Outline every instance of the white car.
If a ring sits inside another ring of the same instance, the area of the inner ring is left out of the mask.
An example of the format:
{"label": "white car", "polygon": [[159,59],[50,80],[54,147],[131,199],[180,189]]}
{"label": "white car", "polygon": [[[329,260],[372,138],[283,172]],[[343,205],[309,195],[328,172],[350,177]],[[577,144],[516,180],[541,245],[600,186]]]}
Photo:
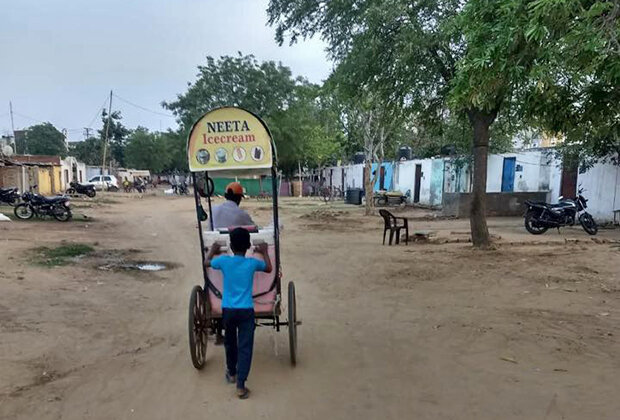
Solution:
{"label": "white car", "polygon": [[115,191],[119,189],[117,178],[113,175],[97,175],[88,180],[88,184],[92,185],[98,190],[110,190]]}

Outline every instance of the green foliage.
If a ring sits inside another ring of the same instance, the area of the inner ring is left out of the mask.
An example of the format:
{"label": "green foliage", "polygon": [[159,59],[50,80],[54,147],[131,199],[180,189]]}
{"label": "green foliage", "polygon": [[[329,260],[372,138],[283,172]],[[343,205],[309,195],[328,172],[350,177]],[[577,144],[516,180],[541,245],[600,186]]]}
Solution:
{"label": "green foliage", "polygon": [[224,56],[218,59],[208,56],[206,64],[198,67],[199,71],[196,81],[188,85],[188,91],[177,96],[177,100],[162,104],[178,117],[183,132],[187,133],[194,122],[210,109],[222,106],[238,106],[255,113],[265,120],[272,133],[278,153],[278,166],[286,173],[292,173],[300,162],[309,167],[323,165],[336,158],[337,146],[341,132],[338,126],[337,116],[331,112],[320,88],[301,78],[294,79],[289,68],[271,61],[259,63],[252,55],[244,56],[240,54],[234,57]]}
{"label": "green foliage", "polygon": [[195,121],[208,111],[214,108],[222,106],[238,106],[249,110],[265,118],[284,108],[292,97],[297,83],[293,78],[289,68],[271,61],[259,63],[252,55],[244,56],[239,53],[236,57],[226,56],[216,59],[208,55],[206,64],[198,66],[197,80],[193,83],[189,84],[187,92],[177,96],[177,100],[163,103],[164,107],[170,110],[177,116],[184,127],[190,128]]}
{"label": "green foliage", "polygon": [[71,155],[75,157],[79,161],[83,162],[88,165],[98,166],[102,165],[103,141],[99,138],[92,137],[80,142],[75,142],[69,143],[69,150]]}
{"label": "green foliage", "polygon": [[73,244],[63,245],[54,248],[42,247],[34,249],[34,255],[33,262],[36,264],[51,267],[65,265],[70,263],[70,259],[87,255],[94,252],[94,248],[90,245],[78,243],[71,243]]}
{"label": "green foliage", "polygon": [[26,134],[25,145],[27,153],[35,155],[49,155],[65,157],[67,152],[64,135],[59,131],[50,123],[48,122],[29,127]]}
{"label": "green foliage", "polygon": [[561,153],[578,157],[581,162],[587,166],[600,159],[609,159],[617,163],[620,150],[620,64],[620,4],[616,1],[592,1],[568,0],[560,2],[549,0],[536,0],[529,4],[530,17],[526,34],[528,39],[539,44],[545,53],[537,61],[532,71],[532,88],[526,98],[527,107],[523,118],[551,133],[559,133],[565,140],[561,147]]}
{"label": "green foliage", "polygon": [[[125,158],[125,148],[127,141],[127,136],[132,132],[121,123],[122,117],[120,111],[113,111],[109,120],[108,137],[108,147],[106,159],[110,158],[116,162],[116,165],[123,167],[126,165]],[[98,130],[99,138],[103,141],[106,137],[106,128],[108,124],[108,113],[103,109],[101,118],[102,122],[102,128]],[[102,154],[100,158],[103,159]]]}
{"label": "green foliage", "polygon": [[166,171],[180,171],[184,172],[188,171],[188,163],[186,149],[187,136],[181,130],[175,131],[170,130],[163,133],[158,133],[161,137],[161,141],[164,145],[168,157],[168,161],[163,169]]}
{"label": "green foliage", "polygon": [[19,154],[26,154],[27,152],[27,141],[26,137],[27,135],[27,131],[25,130],[15,130],[15,141],[16,153]]}
{"label": "green foliage", "polygon": [[159,173],[168,167],[170,161],[169,146],[166,138],[158,133],[152,133],[143,127],[138,127],[129,136],[125,150],[126,165],[132,168],[149,170],[155,173]]}

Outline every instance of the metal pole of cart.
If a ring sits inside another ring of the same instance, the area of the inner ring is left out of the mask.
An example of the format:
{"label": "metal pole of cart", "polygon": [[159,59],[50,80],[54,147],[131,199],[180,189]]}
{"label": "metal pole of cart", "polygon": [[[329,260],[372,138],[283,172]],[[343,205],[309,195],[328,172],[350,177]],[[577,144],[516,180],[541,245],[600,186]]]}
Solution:
{"label": "metal pole of cart", "polygon": [[[202,232],[202,221],[199,212],[199,210],[201,207],[200,197],[198,193],[198,189],[196,179],[196,173],[192,172],[192,179],[194,186],[194,194],[196,209],[196,213],[198,225],[198,230],[200,243],[201,253],[202,269],[203,273],[204,287],[205,295],[207,292],[207,272],[205,264],[204,240]],[[205,188],[208,193],[208,185],[205,178]],[[210,198],[209,196],[209,211],[211,214]],[[212,225],[212,217],[210,217]]]}

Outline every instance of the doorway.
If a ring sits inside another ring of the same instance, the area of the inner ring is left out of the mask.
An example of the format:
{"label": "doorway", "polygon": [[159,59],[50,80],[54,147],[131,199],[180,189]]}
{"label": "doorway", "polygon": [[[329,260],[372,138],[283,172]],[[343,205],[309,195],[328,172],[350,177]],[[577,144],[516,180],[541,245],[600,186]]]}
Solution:
{"label": "doorway", "polygon": [[380,167],[379,186],[379,190],[385,190],[385,168],[383,165]]}
{"label": "doorway", "polygon": [[577,185],[578,171],[578,165],[565,158],[562,170],[562,174],[560,191],[560,195],[564,198],[575,198],[576,196]]}
{"label": "doorway", "polygon": [[416,164],[415,173],[414,195],[413,202],[415,203],[419,203],[420,199],[420,192],[422,173],[422,165],[420,164]]}
{"label": "doorway", "polygon": [[510,192],[514,191],[514,182],[515,174],[516,160],[515,156],[510,158],[504,158],[503,165],[501,192]]}

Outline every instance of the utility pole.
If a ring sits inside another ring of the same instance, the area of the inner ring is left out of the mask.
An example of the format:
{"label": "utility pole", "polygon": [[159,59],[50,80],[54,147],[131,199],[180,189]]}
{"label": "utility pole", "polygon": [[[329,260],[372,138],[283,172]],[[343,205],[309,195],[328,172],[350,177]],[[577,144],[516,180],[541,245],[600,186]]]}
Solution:
{"label": "utility pole", "polygon": [[103,156],[101,170],[101,175],[103,175],[104,174],[106,158],[107,145],[108,141],[109,128],[111,121],[111,116],[112,100],[113,94],[112,90],[110,91],[109,106],[108,119],[106,124],[105,137],[103,147]]}
{"label": "utility pole", "polygon": [[89,138],[90,138],[90,132],[91,128],[87,127],[84,128],[85,132],[85,140]]}
{"label": "utility pole", "polygon": [[15,131],[13,113],[12,103],[10,100],[9,105],[10,113],[11,125],[13,136],[13,140],[14,152],[17,153],[16,146],[16,142]]}
{"label": "utility pole", "polygon": [[301,164],[299,160],[298,161],[298,165],[299,183],[299,197],[301,198],[303,194],[303,182],[301,168]]}

